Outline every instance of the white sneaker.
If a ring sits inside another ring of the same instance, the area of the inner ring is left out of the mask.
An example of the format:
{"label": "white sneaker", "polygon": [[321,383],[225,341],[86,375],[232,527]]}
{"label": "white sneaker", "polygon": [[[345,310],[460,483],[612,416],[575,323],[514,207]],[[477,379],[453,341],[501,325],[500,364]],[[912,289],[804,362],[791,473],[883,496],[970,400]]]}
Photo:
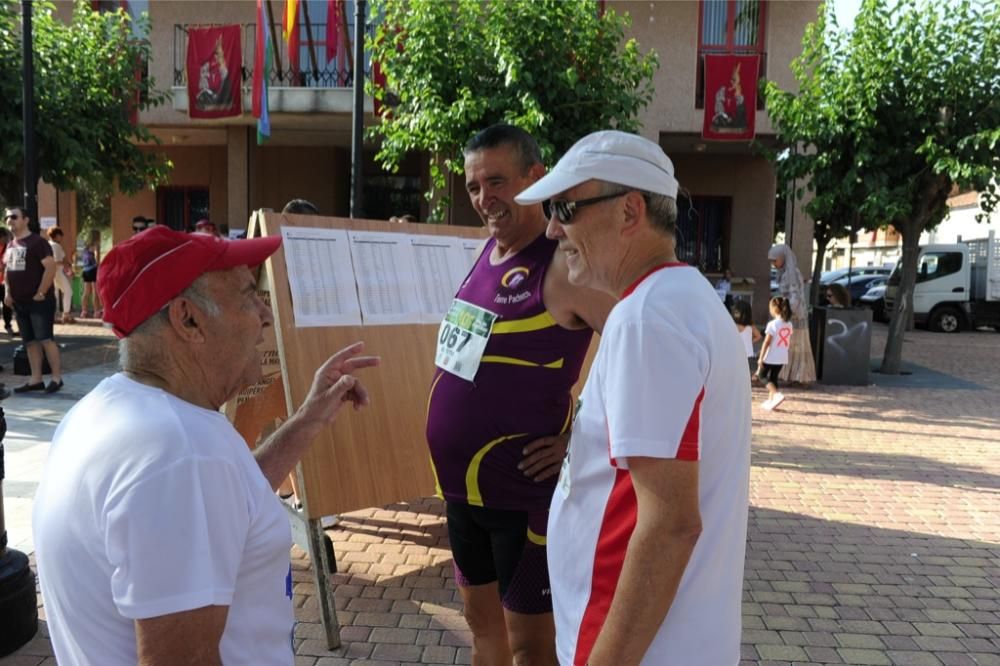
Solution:
{"label": "white sneaker", "polygon": [[762,403],[761,407],[765,410],[769,411],[773,410],[775,404],[772,399],[767,399]]}
{"label": "white sneaker", "polygon": [[784,401],[785,397],[782,392],[777,392],[774,396],[772,402],[771,409],[775,408]]}

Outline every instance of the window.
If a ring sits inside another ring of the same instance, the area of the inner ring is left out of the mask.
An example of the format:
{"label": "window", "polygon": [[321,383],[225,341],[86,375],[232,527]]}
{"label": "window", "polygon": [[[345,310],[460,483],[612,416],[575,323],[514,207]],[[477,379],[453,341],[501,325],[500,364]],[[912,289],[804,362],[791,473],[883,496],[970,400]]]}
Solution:
{"label": "window", "polygon": [[[334,35],[335,26],[330,23],[328,12],[330,4],[327,0],[306,0],[299,3],[298,20],[299,32],[298,67],[294,69],[288,61],[287,50],[283,41],[280,56],[286,80],[293,85],[309,87],[348,87],[354,84],[352,67],[354,34],[354,0],[344,0],[340,30],[347,30],[347,38],[344,46],[328,61],[327,54],[327,45]],[[282,30],[280,16],[275,16],[277,32]]]}
{"label": "window", "polygon": [[191,231],[198,220],[209,217],[209,191],[207,187],[159,187],[157,191],[157,208],[158,214],[157,223],[178,231]]}
{"label": "window", "polygon": [[[765,0],[703,0],[699,5],[699,29],[695,105],[697,109],[704,109],[704,55],[709,54],[733,54],[760,55],[759,79],[766,79],[766,56],[764,45],[767,6]],[[757,110],[764,109],[763,95],[757,95]]]}
{"label": "window", "polygon": [[421,181],[419,177],[415,177],[395,175],[374,175],[365,177],[363,186],[364,206],[365,217],[372,219],[381,219],[386,220],[393,216],[411,214],[419,218],[420,214],[422,197]]}
{"label": "window", "polygon": [[729,248],[731,197],[702,197],[694,196],[689,199],[684,197],[678,198],[677,243],[677,255],[679,260],[698,268],[703,272],[720,272],[729,265]]}
{"label": "window", "polygon": [[939,252],[937,253],[926,253],[920,257],[916,281],[918,283],[940,278],[952,274],[957,273],[962,268],[962,254],[958,252]]}

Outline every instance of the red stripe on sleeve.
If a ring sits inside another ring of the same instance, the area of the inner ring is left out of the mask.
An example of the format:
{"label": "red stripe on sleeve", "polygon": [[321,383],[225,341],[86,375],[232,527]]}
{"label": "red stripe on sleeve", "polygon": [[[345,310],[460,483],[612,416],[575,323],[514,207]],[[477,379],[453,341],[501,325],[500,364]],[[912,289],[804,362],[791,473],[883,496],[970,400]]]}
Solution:
{"label": "red stripe on sleeve", "polygon": [[637,513],[637,502],[629,471],[619,469],[605,509],[595,553],[590,595],[580,627],[574,659],[574,666],[585,666],[607,616],[618,582],[628,544],[636,523]]}
{"label": "red stripe on sleeve", "polygon": [[676,458],[677,460],[696,461],[700,459],[701,410],[705,391],[703,387],[695,402],[690,416],[679,445]]}

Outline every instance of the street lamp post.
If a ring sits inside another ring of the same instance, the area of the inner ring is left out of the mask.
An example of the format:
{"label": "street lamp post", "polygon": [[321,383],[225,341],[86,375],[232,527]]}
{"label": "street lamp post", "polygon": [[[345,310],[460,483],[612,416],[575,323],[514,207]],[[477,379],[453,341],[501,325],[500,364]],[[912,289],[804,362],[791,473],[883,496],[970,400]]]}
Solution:
{"label": "street lamp post", "polygon": [[7,548],[8,539],[4,521],[2,485],[5,473],[4,468],[4,448],[2,442],[6,432],[6,422],[2,408],[0,408],[0,625],[3,629],[0,633],[0,657],[6,656],[24,644],[36,634],[38,623],[38,614],[35,589],[35,579],[30,567],[28,557],[20,551]]}
{"label": "street lamp post", "polygon": [[37,170],[35,150],[34,120],[33,71],[32,0],[22,0],[22,30],[23,130],[23,153],[24,205],[29,218],[35,221],[39,219],[37,213]]}
{"label": "street lamp post", "polygon": [[[0,628],[0,657],[10,654],[37,634],[38,616],[34,575],[31,570],[28,557],[24,553],[7,547],[8,540],[4,518],[2,485],[5,476],[3,439],[6,433],[6,422],[2,408],[0,408]],[[37,174],[34,151],[33,106],[32,10],[30,0],[22,0],[23,106],[23,143],[24,205],[29,219],[37,220]]]}

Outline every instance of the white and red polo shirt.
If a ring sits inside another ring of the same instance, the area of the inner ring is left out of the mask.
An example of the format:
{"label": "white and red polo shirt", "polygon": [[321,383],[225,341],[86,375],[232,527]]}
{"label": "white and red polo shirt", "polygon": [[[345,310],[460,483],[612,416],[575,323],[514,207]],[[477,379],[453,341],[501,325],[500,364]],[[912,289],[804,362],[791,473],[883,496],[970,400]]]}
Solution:
{"label": "white and red polo shirt", "polygon": [[629,456],[699,461],[699,505],[703,529],[669,611],[641,664],[648,666],[667,664],[717,666],[738,663],[740,657],[741,605],[748,509],[751,401],[744,348],[730,316],[707,280],[695,269],[684,264],[667,264],[634,284],[610,314],[575,417],[570,446],[550,512],[547,542],[559,661],[565,666],[586,664],[613,598],[638,509],[628,466]]}

